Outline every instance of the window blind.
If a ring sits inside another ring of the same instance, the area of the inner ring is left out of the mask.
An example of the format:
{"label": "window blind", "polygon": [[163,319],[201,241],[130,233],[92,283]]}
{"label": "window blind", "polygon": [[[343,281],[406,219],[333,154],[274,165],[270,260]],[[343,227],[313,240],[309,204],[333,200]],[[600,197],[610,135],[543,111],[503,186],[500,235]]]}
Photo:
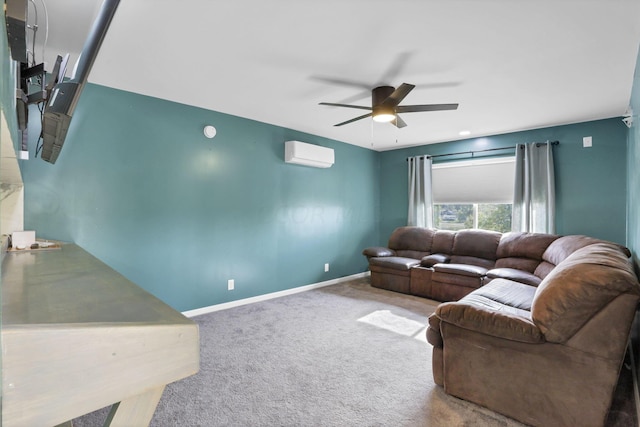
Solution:
{"label": "window blind", "polygon": [[438,204],[494,203],[513,203],[515,168],[515,157],[502,157],[497,159],[489,159],[448,162],[433,165],[432,175],[433,183],[433,203]]}

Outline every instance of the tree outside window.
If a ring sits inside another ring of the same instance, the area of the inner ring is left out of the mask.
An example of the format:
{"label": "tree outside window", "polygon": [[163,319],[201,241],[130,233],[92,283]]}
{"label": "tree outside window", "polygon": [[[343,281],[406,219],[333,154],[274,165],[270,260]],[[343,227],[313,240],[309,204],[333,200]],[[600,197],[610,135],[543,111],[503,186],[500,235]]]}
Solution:
{"label": "tree outside window", "polygon": [[471,229],[475,228],[498,231],[502,233],[511,231],[512,204],[486,204],[477,203],[473,204],[434,204],[434,226],[439,229],[450,230]]}

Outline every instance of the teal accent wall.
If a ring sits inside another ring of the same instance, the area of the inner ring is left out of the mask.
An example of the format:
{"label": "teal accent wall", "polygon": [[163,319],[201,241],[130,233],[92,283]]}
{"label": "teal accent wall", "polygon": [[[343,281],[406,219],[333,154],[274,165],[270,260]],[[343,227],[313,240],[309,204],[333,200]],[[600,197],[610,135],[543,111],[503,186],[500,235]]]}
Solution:
{"label": "teal accent wall", "polygon": [[634,122],[628,133],[627,156],[628,183],[627,196],[628,223],[627,242],[628,247],[632,250],[636,266],[636,270],[640,273],[640,115],[640,51],[637,58],[630,104],[634,115]]}
{"label": "teal accent wall", "polygon": [[[398,226],[406,225],[408,197],[407,170],[406,157],[428,154],[434,155],[508,147],[527,142],[560,141],[560,145],[554,147],[554,162],[556,178],[556,233],[561,234],[584,234],[624,244],[626,240],[626,198],[628,193],[626,184],[627,152],[626,145],[627,129],[620,119],[611,119],[539,129],[396,150],[381,153],[380,234],[383,240]],[[593,136],[593,148],[583,148],[581,139],[585,136]],[[512,149],[488,153],[493,156],[513,154]],[[453,159],[470,159],[470,154],[444,158],[449,161]]]}
{"label": "teal accent wall", "polygon": [[[379,173],[378,152],[280,127],[96,85],[88,84],[81,97],[64,146],[55,166],[36,158],[21,162],[25,187],[25,229],[36,229],[38,237],[75,242],[131,280],[179,310],[183,311],[306,285],[367,271],[367,264],[361,250],[378,242]],[[330,169],[319,169],[284,163],[284,141],[297,140],[334,148],[336,161]],[[203,127],[210,124],[217,128],[217,137],[208,140],[203,134]],[[227,291],[227,279],[235,279],[235,291]],[[330,272],[324,273],[324,263],[330,263]]]}

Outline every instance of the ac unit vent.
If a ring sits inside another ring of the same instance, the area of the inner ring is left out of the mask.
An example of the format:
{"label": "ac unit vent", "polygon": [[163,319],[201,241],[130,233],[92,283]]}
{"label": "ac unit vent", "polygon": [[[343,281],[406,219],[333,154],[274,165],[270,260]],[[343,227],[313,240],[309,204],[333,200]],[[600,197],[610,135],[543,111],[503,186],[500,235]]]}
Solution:
{"label": "ac unit vent", "polygon": [[285,162],[290,163],[308,166],[323,168],[331,167],[334,163],[334,150],[330,148],[298,141],[285,141]]}

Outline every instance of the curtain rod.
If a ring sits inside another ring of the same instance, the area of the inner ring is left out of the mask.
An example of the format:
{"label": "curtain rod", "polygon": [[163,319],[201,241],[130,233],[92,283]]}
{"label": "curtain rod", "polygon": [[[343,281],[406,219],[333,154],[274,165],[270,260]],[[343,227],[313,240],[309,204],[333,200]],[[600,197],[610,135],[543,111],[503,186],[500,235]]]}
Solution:
{"label": "curtain rod", "polygon": [[[452,153],[435,155],[424,155],[425,157],[430,158],[444,157],[449,156],[467,154],[472,154],[472,158],[475,153],[480,153],[494,151],[502,150],[515,149],[517,145],[515,146],[488,149],[473,151],[468,151]],[[560,141],[551,141],[550,143],[553,147],[553,145],[559,145]],[[547,141],[542,143],[536,143],[537,148],[542,145],[547,144]],[[411,159],[410,156],[407,161]],[[419,157],[421,156],[416,156]]]}

